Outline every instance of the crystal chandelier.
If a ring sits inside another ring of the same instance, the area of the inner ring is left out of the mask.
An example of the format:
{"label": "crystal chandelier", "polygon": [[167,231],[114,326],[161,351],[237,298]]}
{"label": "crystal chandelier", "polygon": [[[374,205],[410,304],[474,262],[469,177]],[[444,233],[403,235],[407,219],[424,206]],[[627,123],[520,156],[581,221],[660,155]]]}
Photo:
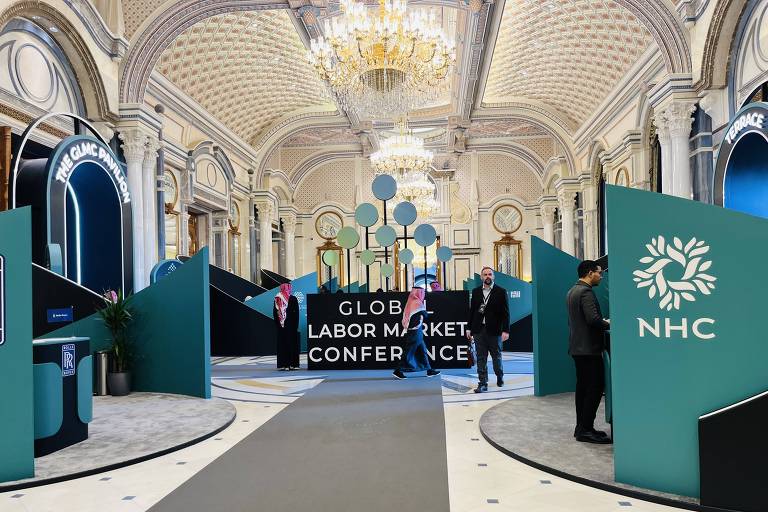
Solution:
{"label": "crystal chandelier", "polygon": [[385,118],[425,106],[448,88],[447,79],[450,67],[455,63],[455,46],[435,20],[434,11],[427,15],[422,11],[407,12],[405,0],[379,0],[378,10],[369,9],[364,3],[351,0],[340,0],[341,15],[325,21],[324,35],[312,40],[309,52],[309,61],[345,110],[375,118]]}
{"label": "crystal chandelier", "polygon": [[403,201],[408,201],[414,204],[419,217],[428,218],[436,211],[439,206],[435,198],[436,192],[434,183],[428,178],[427,174],[432,165],[434,156],[432,152],[424,148],[424,141],[407,129],[407,122],[404,116],[396,125],[399,130],[399,134],[384,140],[379,151],[371,154],[370,159],[376,172],[389,174],[393,176],[397,183],[397,194],[390,203],[391,208]]}

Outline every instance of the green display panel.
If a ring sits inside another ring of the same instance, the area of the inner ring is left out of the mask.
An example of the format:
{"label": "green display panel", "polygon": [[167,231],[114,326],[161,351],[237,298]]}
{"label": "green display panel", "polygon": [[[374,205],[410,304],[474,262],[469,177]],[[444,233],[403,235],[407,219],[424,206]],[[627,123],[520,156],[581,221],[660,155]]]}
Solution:
{"label": "green display panel", "polygon": [[0,213],[0,343],[0,423],[0,482],[34,477],[34,438],[32,339],[31,209],[27,207]]}
{"label": "green display panel", "polygon": [[616,481],[694,497],[699,495],[698,448],[698,417],[767,390],[768,347],[761,323],[765,316],[765,291],[768,287],[768,277],[762,270],[768,250],[768,221],[722,208],[660,194],[609,186],[607,196],[612,308],[612,394],[615,439],[614,456]]}
{"label": "green display panel", "polygon": [[[132,297],[132,306],[135,319],[130,334],[134,343],[135,356],[132,369],[133,390],[141,391],[171,393],[210,398],[210,313],[208,251],[206,246],[177,270]],[[110,336],[99,317],[95,314],[48,334],[45,338],[64,337],[75,335],[91,337],[91,350],[109,349]]]}
{"label": "green display panel", "polygon": [[34,384],[34,429],[35,439],[41,439],[54,435],[60,430],[63,420],[63,383],[61,367],[55,363],[33,364]]}
{"label": "green display panel", "polygon": [[572,359],[568,354],[568,343],[569,333],[566,297],[569,290],[578,279],[577,270],[580,260],[560,250],[536,237],[532,237],[533,320],[534,372],[534,392],[538,396],[575,391],[575,367]]}

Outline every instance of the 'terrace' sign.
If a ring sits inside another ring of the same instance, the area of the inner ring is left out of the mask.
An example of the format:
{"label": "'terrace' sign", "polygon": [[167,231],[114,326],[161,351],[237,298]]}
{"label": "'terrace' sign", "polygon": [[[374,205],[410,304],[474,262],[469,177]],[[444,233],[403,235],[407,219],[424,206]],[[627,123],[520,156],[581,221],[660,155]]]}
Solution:
{"label": "'terrace' sign", "polygon": [[[308,294],[308,364],[310,370],[355,369],[394,369],[402,356],[405,339],[401,320],[408,293],[358,293],[352,294]],[[465,334],[467,328],[468,292],[432,292],[427,295],[427,308],[430,313],[429,321],[423,327],[428,353],[433,366],[437,368],[469,368],[469,349]]]}

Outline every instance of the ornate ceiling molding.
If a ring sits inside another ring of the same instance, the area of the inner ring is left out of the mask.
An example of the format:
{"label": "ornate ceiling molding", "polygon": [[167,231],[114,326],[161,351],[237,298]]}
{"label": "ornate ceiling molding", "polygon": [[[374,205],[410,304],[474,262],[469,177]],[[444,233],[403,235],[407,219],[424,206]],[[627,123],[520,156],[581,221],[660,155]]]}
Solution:
{"label": "ornate ceiling molding", "polygon": [[81,18],[75,16],[74,11],[61,12],[43,1],[33,0],[22,0],[14,3],[0,13],[0,28],[14,17],[29,17],[37,15],[47,19],[54,23],[60,31],[54,34],[49,34],[62,48],[70,61],[82,89],[88,118],[114,122],[118,121],[117,110],[117,105],[111,105],[99,68],[88,46],[81,34],[89,31]]}
{"label": "ornate ceiling molding", "polygon": [[360,151],[349,150],[347,151],[333,151],[314,154],[303,161],[298,165],[296,170],[291,177],[290,183],[294,191],[298,189],[301,184],[311,173],[315,169],[329,161],[338,159],[345,160],[349,160],[363,153]]}
{"label": "ornate ceiling molding", "polygon": [[704,44],[699,80],[694,84],[694,88],[698,91],[715,88],[721,88],[727,86],[727,75],[729,59],[736,31],[743,14],[749,3],[749,0],[717,0],[709,26]]}
{"label": "ornate ceiling molding", "polygon": [[527,164],[537,177],[540,184],[544,175],[545,163],[532,151],[526,147],[512,142],[506,142],[504,143],[496,143],[474,144],[470,143],[467,147],[468,150],[486,153],[499,153],[511,155]]}

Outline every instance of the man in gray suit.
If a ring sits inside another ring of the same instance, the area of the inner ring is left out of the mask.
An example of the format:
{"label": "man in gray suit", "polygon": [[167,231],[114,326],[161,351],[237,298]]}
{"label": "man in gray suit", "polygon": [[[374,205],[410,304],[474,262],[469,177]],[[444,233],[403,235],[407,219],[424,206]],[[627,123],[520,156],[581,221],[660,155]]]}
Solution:
{"label": "man in gray suit", "polygon": [[585,260],[578,267],[578,282],[568,291],[567,300],[570,333],[569,340],[569,353],[574,359],[577,379],[575,401],[577,420],[574,436],[578,441],[600,444],[610,444],[611,440],[605,433],[594,429],[594,421],[605,386],[604,369],[602,353],[605,348],[604,334],[611,324],[604,318],[592,287],[598,286],[602,278],[602,269],[595,261]]}

